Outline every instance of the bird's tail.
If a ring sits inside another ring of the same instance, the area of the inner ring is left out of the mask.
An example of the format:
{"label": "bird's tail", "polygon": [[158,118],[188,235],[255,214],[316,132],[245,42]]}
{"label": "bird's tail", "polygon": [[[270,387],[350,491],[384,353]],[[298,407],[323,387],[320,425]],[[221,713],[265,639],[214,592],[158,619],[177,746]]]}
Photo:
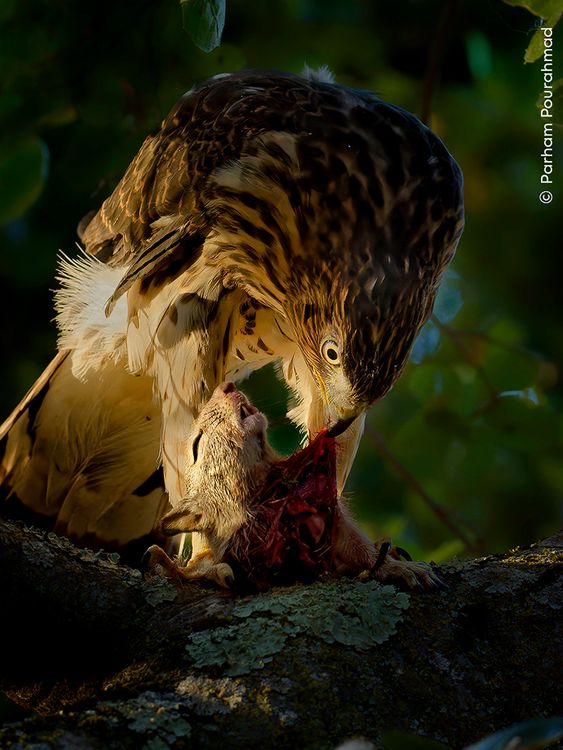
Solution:
{"label": "bird's tail", "polygon": [[80,379],[72,372],[72,351],[58,353],[0,429],[0,503],[6,511],[21,510],[24,517],[43,521],[51,528],[84,546],[120,549],[154,529],[167,504],[159,453],[161,417],[153,399],[151,379],[130,375],[122,362],[105,361],[104,366]]}

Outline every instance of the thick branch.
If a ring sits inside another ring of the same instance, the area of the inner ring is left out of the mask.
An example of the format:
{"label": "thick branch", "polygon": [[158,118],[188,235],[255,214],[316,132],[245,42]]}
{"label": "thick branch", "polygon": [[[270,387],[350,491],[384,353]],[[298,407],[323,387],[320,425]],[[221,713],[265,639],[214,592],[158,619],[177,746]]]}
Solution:
{"label": "thick branch", "polygon": [[438,571],[450,588],[440,594],[403,594],[371,582],[326,582],[307,587],[298,586],[243,600],[192,584],[179,591],[166,579],[143,580],[139,573],[113,562],[108,556],[82,552],[57,537],[6,522],[0,522],[0,577],[6,633],[1,641],[2,687],[12,699],[44,715],[0,729],[0,747],[44,742],[53,747],[72,746],[110,748],[166,747],[245,748],[256,746],[332,748],[347,737],[363,735],[378,744],[382,731],[393,728],[434,736],[457,748],[518,720],[561,711],[557,685],[561,675],[563,533],[530,548],[505,555],[449,564]]}

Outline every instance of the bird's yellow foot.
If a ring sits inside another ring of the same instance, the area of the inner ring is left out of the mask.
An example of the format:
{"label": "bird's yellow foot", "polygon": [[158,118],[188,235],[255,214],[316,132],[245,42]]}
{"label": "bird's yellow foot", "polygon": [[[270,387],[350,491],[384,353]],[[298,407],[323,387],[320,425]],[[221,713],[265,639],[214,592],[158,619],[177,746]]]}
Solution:
{"label": "bird's yellow foot", "polygon": [[232,569],[227,563],[214,563],[211,550],[205,550],[194,556],[184,565],[174,560],[158,545],[151,545],[143,557],[142,566],[147,572],[159,572],[168,577],[179,580],[208,580],[218,584],[221,588],[233,589],[235,581]]}
{"label": "bird's yellow foot", "polygon": [[445,588],[445,585],[435,573],[430,565],[424,562],[414,562],[408,553],[400,547],[395,547],[388,541],[384,541],[379,544],[378,555],[369,573],[369,577],[379,581],[393,583],[408,590],[417,589],[429,591]]}

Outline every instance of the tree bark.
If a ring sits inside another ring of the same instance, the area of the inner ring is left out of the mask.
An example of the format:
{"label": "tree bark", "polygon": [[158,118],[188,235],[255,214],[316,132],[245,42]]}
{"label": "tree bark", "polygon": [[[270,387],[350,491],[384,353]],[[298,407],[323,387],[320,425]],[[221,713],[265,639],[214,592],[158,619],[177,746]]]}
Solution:
{"label": "tree bark", "polygon": [[0,687],[13,701],[30,710],[30,717],[0,728],[0,747],[23,748],[41,742],[45,748],[214,748],[332,748],[352,737],[366,737],[378,748],[387,730],[400,730],[431,737],[458,749],[517,721],[562,713],[561,678],[563,671],[563,533],[512,553],[446,564],[436,569],[448,589],[434,593],[404,593],[371,581],[324,581],[308,586],[299,585],[244,599],[196,584],[177,586],[163,577],[145,578],[110,555],[81,550],[55,535],[7,521],[0,521],[0,581],[3,603]]}

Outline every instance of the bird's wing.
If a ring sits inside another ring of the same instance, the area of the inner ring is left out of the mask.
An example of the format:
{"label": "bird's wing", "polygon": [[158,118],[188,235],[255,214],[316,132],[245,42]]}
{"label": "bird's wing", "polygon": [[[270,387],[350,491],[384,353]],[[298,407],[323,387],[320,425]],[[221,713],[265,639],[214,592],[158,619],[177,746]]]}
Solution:
{"label": "bird's wing", "polygon": [[165,261],[170,263],[175,253],[186,250],[184,240],[196,249],[202,245],[205,236],[198,231],[193,185],[195,174],[189,169],[187,136],[178,128],[169,134],[163,131],[147,138],[117,187],[83,231],[82,240],[86,251],[111,266],[124,269],[124,277],[114,296],[114,300],[127,290],[137,278],[149,276]]}
{"label": "bird's wing", "polygon": [[[20,418],[41,395],[44,390],[49,387],[49,383],[68,355],[69,351],[61,351],[54,357],[48,365],[9,416],[0,426],[0,454],[4,443],[7,438],[8,434],[15,424]],[[2,472],[0,469],[0,483],[3,481]]]}
{"label": "bird's wing", "polygon": [[68,351],[62,351],[53,360],[3,426],[0,444],[0,482],[2,499],[18,513],[22,507],[35,518],[49,518],[59,532],[87,545],[108,543],[120,546],[149,533],[153,529],[166,501],[161,472],[158,468],[159,454],[160,413],[152,397],[151,379],[129,375],[123,366],[110,363],[87,379],[81,381],[73,375],[71,358]]}
{"label": "bird's wing", "polygon": [[[265,133],[284,133],[290,138],[305,131],[308,126],[305,119],[315,113],[321,83],[313,83],[293,75],[258,71],[246,71],[217,77],[199,85],[184,95],[167,116],[156,133],[147,138],[114,191],[91,220],[85,219],[79,228],[85,250],[111,266],[123,268],[124,275],[111,300],[109,307],[138,280],[146,280],[163,270],[163,279],[168,281],[187,270],[200,257],[206,238],[214,225],[217,214],[217,199],[226,197],[228,190],[224,184],[219,186],[215,178],[222,172],[239,170],[241,159],[255,156]],[[254,178],[241,167],[242,181],[248,180],[250,195]],[[287,158],[278,147],[276,157]]]}
{"label": "bird's wing", "polygon": [[235,84],[221,86],[222,96],[218,98],[213,87],[209,84],[197,87],[183,96],[166,118],[157,132],[146,139],[121,180],[95,216],[82,229],[82,241],[86,250],[109,265],[124,269],[124,275],[112,299],[112,303],[138,279],[148,278],[166,264],[168,280],[174,278],[174,260],[180,259],[181,272],[196,258],[209,229],[203,197],[205,183],[216,168],[239,156],[242,144],[232,121],[226,114],[230,101],[239,92]]}

